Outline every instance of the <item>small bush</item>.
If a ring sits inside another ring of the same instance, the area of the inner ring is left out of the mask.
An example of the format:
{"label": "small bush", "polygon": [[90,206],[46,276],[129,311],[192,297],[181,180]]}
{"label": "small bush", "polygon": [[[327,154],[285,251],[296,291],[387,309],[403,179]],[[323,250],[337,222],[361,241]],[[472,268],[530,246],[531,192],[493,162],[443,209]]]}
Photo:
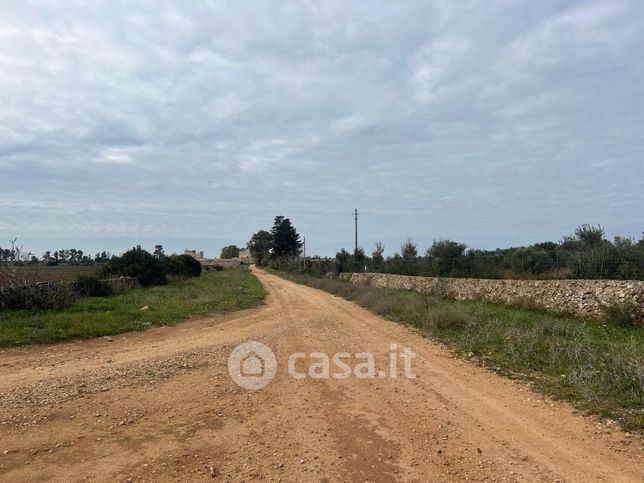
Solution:
{"label": "small bush", "polygon": [[166,284],[165,274],[160,260],[138,246],[126,252],[121,257],[113,257],[106,265],[103,270],[103,275],[114,275],[132,277],[137,278],[140,284],[144,286],[162,285]]}
{"label": "small bush", "polygon": [[164,258],[162,263],[164,272],[169,276],[198,277],[201,275],[202,268],[200,262],[190,255],[175,255]]}
{"label": "small bush", "polygon": [[77,295],[70,283],[66,282],[43,282],[30,284],[13,285],[0,288],[0,309],[9,310],[39,310],[62,309],[68,307],[77,299]]}
{"label": "small bush", "polygon": [[111,286],[111,285],[95,277],[87,276],[79,276],[74,284],[74,289],[82,296],[92,296],[103,297],[115,294]]}

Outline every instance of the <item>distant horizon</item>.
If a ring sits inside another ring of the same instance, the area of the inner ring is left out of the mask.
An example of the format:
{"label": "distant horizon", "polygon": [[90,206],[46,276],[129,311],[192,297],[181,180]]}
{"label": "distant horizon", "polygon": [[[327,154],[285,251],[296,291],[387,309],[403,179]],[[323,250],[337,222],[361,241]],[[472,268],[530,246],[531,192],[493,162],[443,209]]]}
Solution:
{"label": "distant horizon", "polygon": [[[53,246],[42,245],[46,241],[39,241],[18,237],[18,244],[23,246],[24,252],[31,252],[40,257],[46,250],[53,251],[74,248],[82,250],[86,254],[94,255],[103,251],[118,255],[138,245],[150,252],[154,250],[155,245],[161,244],[167,254],[181,254],[187,249],[194,249],[198,251],[204,251],[205,258],[218,258],[223,247],[230,245],[236,245],[241,248],[245,248],[248,241],[238,242],[234,240],[224,241],[214,238],[195,239],[193,243],[181,243],[189,239],[167,239],[165,244],[163,240],[141,237],[137,243],[136,238],[128,238],[131,242],[115,238],[105,238],[114,249],[99,243],[99,239],[89,239],[85,245],[80,243],[81,239],[70,238],[61,240],[63,244],[57,243]],[[422,255],[435,239],[448,239],[466,244],[468,249],[481,249],[488,250],[514,248],[548,241],[557,242],[561,241],[564,236],[573,234],[575,229],[583,223],[579,223],[566,232],[555,238],[547,238],[530,240],[523,242],[516,242],[519,238],[504,238],[509,241],[505,243],[500,242],[496,244],[492,241],[484,244],[476,245],[470,243],[464,239],[446,236],[436,237],[417,237],[412,235],[396,238],[374,238],[365,245],[359,236],[359,246],[365,250],[366,254],[370,255],[376,241],[382,241],[385,245],[384,257],[391,256],[395,253],[400,251],[400,246],[407,238],[411,238],[418,247],[419,255]],[[349,252],[353,252],[353,222],[349,220],[349,227],[350,235],[344,243],[336,248],[332,248],[333,241],[323,242],[317,241],[302,233],[296,223],[295,228],[301,236],[307,236],[307,256],[333,257],[343,248]],[[600,224],[605,230],[607,239],[612,240],[617,236],[638,240],[642,239],[644,230],[639,230],[639,236],[613,232],[606,225]],[[5,241],[0,241],[0,248],[7,248],[9,244],[9,238]],[[326,251],[316,250],[317,246],[328,247]],[[261,229],[269,230],[270,226],[258,228],[255,232]]]}

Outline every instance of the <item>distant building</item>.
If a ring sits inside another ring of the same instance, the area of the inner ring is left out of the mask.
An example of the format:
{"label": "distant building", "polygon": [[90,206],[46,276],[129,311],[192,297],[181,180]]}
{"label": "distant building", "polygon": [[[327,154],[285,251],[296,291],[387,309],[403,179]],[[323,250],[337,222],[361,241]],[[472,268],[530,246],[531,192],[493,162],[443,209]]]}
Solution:
{"label": "distant building", "polygon": [[239,256],[236,258],[243,264],[249,264],[254,263],[254,261],[251,254],[250,249],[240,249]]}
{"label": "distant building", "polygon": [[254,263],[250,250],[246,249],[241,250],[238,257],[227,259],[206,259],[203,251],[199,251],[192,249],[184,250],[184,255],[188,255],[199,261],[204,267],[208,267],[216,265],[219,265],[223,267],[233,267],[241,265],[248,265]]}
{"label": "distant building", "polygon": [[205,260],[204,253],[205,252],[201,251],[197,252],[197,250],[191,249],[186,249],[184,252],[185,255],[188,255],[200,261]]}

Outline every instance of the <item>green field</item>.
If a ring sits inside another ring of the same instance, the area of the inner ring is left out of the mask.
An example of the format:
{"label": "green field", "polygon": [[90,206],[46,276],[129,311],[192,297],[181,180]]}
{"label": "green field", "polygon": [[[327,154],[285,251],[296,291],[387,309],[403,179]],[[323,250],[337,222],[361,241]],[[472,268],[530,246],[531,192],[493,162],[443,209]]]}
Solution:
{"label": "green field", "polygon": [[[255,307],[261,304],[265,295],[260,283],[246,267],[209,273],[199,277],[163,286],[133,289],[119,295],[108,297],[89,297],[79,300],[67,309],[55,311],[30,311],[20,310],[0,312],[0,346],[6,346],[36,343],[44,343],[117,334],[128,331],[141,330],[154,326],[170,325],[190,316],[227,312]],[[148,310],[140,310],[147,306]]]}
{"label": "green field", "polygon": [[559,399],[569,402],[581,411],[616,420],[625,430],[644,433],[644,329],[620,326],[609,321],[583,320],[539,311],[501,306],[490,303],[448,300],[416,292],[392,290],[352,284],[338,280],[324,279],[273,271],[277,275],[326,291],[356,302],[375,313],[389,319],[416,327],[427,336],[444,343],[466,358],[488,367],[505,376],[528,381],[534,389]]}

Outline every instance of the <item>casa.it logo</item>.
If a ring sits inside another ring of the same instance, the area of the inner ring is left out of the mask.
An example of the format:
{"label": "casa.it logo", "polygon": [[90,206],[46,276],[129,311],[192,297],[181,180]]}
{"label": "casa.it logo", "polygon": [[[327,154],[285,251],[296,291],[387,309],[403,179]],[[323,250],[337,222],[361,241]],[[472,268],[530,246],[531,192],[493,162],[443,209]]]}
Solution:
{"label": "casa.it logo", "polygon": [[255,390],[260,389],[270,383],[276,374],[277,366],[277,360],[272,350],[263,343],[255,341],[250,341],[239,345],[233,350],[228,359],[228,368],[231,378],[240,386],[246,389]]}
{"label": "casa.it logo", "polygon": [[[345,379],[351,377],[358,379],[390,378],[397,379],[399,375],[407,379],[416,379],[411,363],[417,354],[408,347],[401,348],[395,343],[390,343],[389,348],[389,356],[386,360],[387,365],[380,370],[376,369],[376,359],[371,352],[360,352],[353,354],[346,352],[338,352],[330,356],[323,352],[295,352],[289,356],[287,365],[289,377],[299,380],[307,378],[316,379]],[[275,355],[271,349],[261,342],[251,341],[237,346],[232,352],[228,361],[229,374],[236,384],[244,388],[252,390],[260,389],[267,385],[276,376],[277,362]]]}

